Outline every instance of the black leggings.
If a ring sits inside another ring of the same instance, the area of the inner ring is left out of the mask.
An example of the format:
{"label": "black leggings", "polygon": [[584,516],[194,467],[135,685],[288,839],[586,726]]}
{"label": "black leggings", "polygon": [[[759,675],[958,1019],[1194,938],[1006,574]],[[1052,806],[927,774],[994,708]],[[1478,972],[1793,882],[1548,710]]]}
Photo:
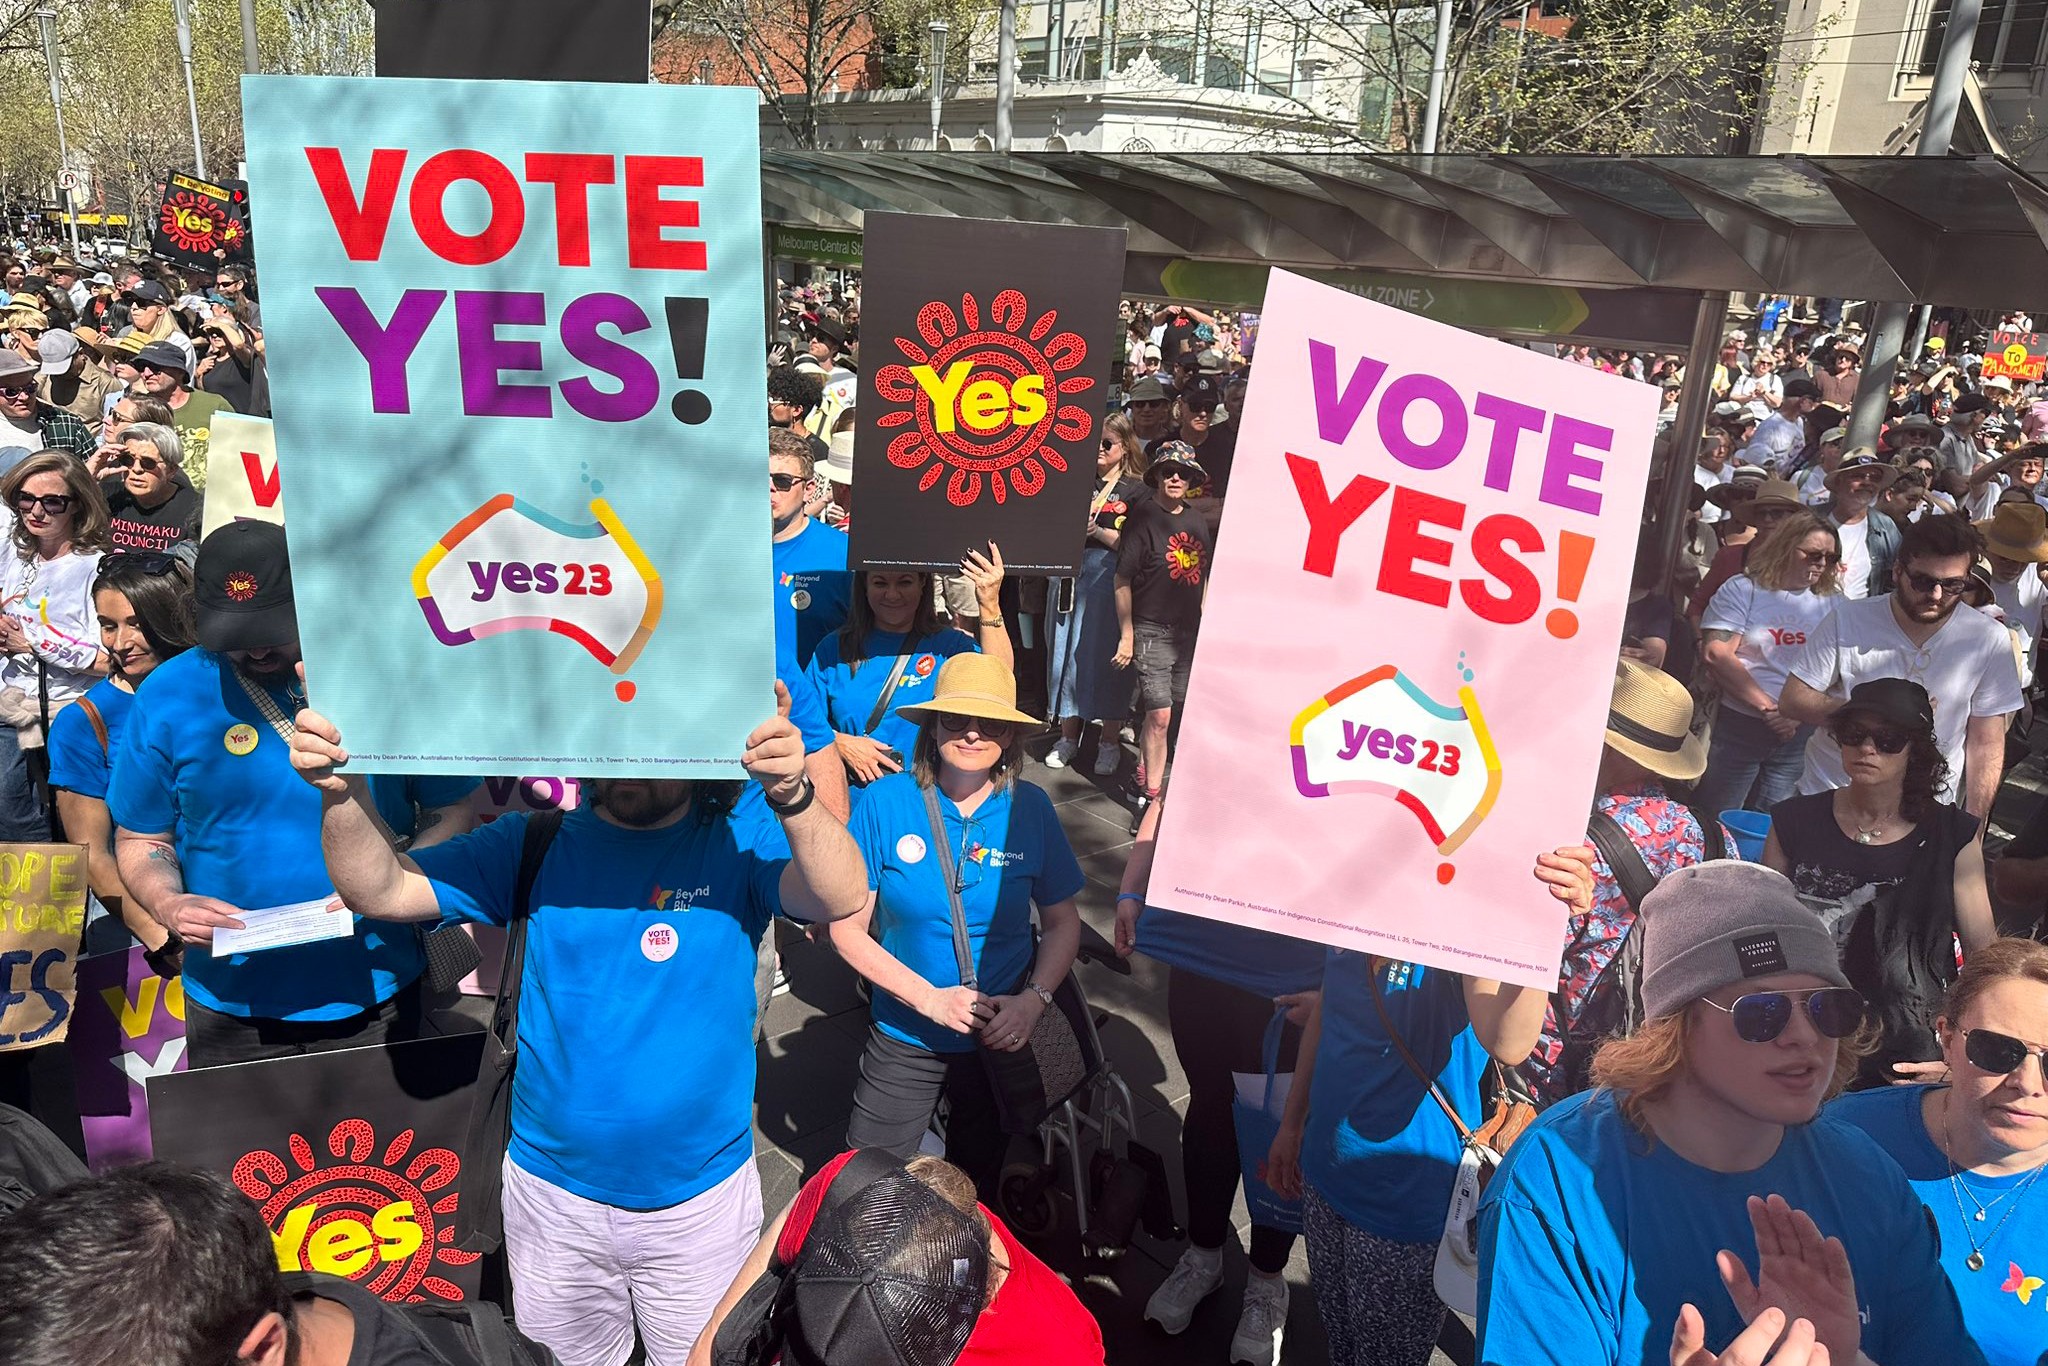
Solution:
{"label": "black leggings", "polygon": [[[1269,998],[1172,966],[1168,976],[1168,1020],[1176,1054],[1189,1083],[1190,1093],[1182,1140],[1183,1172],[1188,1201],[1188,1227],[1191,1244],[1206,1249],[1219,1248],[1231,1235],[1230,1215],[1240,1181],[1239,1155],[1233,1116],[1234,1072],[1262,1072],[1261,1044],[1275,1008]],[[1285,1269],[1296,1235],[1254,1224],[1248,1257],[1253,1268],[1270,1275]],[[1279,1071],[1292,1071],[1300,1039],[1300,1028],[1290,1023],[1282,1032]]]}

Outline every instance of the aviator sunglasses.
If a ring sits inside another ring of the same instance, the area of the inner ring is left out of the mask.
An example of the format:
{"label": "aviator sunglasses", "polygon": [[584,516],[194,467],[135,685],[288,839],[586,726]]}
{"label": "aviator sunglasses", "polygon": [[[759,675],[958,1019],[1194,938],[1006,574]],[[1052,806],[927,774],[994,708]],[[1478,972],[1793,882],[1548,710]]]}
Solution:
{"label": "aviator sunglasses", "polygon": [[1974,1067],[1991,1074],[2004,1075],[2018,1070],[2030,1054],[2040,1060],[2044,1069],[2048,1071],[2048,1047],[2034,1047],[2015,1037],[1988,1029],[1976,1029],[1965,1032],[1965,1057]]}
{"label": "aviator sunglasses", "polygon": [[1766,1043],[1778,1039],[1790,1022],[1802,999],[1808,1016],[1819,1034],[1831,1039],[1842,1039],[1854,1034],[1864,1021],[1867,1007],[1863,997],[1852,988],[1828,987],[1803,991],[1774,991],[1745,994],[1728,1007],[1702,997],[1702,1003],[1731,1016],[1737,1037],[1752,1043]]}

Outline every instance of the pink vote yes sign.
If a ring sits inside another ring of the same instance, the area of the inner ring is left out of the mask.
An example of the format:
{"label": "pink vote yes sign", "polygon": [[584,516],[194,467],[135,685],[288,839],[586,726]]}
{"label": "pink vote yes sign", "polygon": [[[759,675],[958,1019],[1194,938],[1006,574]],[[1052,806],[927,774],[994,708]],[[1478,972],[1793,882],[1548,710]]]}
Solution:
{"label": "pink vote yes sign", "polygon": [[1536,853],[1583,841],[1631,575],[1657,405],[1654,388],[1429,321],[1275,270],[1266,296],[1258,357],[1235,457],[1149,898],[1156,906],[1544,989],[1555,985],[1565,911],[1530,875]]}

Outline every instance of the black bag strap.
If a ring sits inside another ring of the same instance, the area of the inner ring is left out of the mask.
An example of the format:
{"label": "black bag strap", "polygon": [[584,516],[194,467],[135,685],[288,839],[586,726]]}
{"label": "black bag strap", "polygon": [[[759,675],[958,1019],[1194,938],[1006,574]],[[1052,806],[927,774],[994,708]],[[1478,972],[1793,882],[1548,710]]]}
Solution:
{"label": "black bag strap", "polygon": [[1639,913],[1642,900],[1656,885],[1657,879],[1650,871],[1627,832],[1607,812],[1595,811],[1588,822],[1588,836],[1596,849],[1606,861],[1632,911]]}
{"label": "black bag strap", "polygon": [[[893,668],[862,730],[862,735],[871,735],[887,714],[891,700],[901,683],[915,651],[896,655]],[[912,643],[906,639],[906,646]]]}
{"label": "black bag strap", "polygon": [[533,888],[549,848],[562,823],[565,813],[558,807],[530,815],[525,826],[504,955],[492,1019],[492,1032],[508,1057],[516,1057],[518,1009]]}
{"label": "black bag strap", "polygon": [[962,986],[979,989],[953,856],[935,786],[927,786],[922,790],[941,872],[948,898],[957,963]]}
{"label": "black bag strap", "polygon": [[1695,820],[1701,830],[1704,860],[1724,860],[1727,856],[1721,823],[1715,813],[1704,812],[1688,804],[1686,808]]}

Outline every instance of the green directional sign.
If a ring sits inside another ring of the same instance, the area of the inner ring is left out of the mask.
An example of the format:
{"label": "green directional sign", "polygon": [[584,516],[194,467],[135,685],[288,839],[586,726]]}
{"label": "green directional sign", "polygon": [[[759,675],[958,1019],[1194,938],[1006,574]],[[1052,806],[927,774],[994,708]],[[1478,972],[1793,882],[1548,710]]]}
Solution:
{"label": "green directional sign", "polygon": [[854,232],[808,228],[774,223],[770,228],[770,255],[772,259],[805,262],[851,268],[858,268],[862,262],[862,234]]}
{"label": "green directional sign", "polygon": [[[1355,269],[1297,269],[1295,273],[1356,295],[1445,323],[1477,331],[1563,336],[1572,334],[1590,316],[1587,301],[1580,291],[1565,286],[1423,276]],[[1257,309],[1264,296],[1269,268],[1261,264],[1216,262],[1179,259],[1164,263],[1158,271],[1162,290],[1171,297],[1206,300]]]}

